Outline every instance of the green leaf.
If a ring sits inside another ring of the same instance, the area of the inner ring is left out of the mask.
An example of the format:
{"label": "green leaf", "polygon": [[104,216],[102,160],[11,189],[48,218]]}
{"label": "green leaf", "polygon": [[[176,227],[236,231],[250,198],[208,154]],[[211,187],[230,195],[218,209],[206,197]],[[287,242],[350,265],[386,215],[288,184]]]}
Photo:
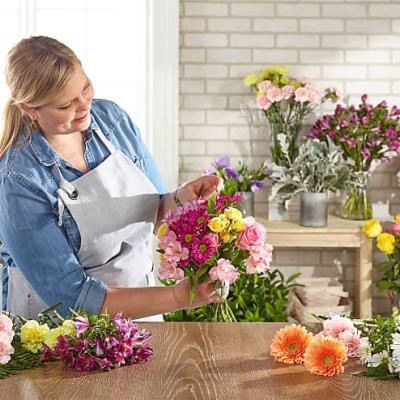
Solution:
{"label": "green leaf", "polygon": [[385,274],[393,268],[393,263],[390,261],[386,261],[388,262],[381,263],[379,267],[381,274]]}
{"label": "green leaf", "polygon": [[216,197],[214,194],[213,197],[212,195],[208,201],[207,210],[209,214],[212,214],[214,210],[215,206],[215,201]]}
{"label": "green leaf", "polygon": [[222,192],[222,194],[227,196],[231,196],[237,192],[238,191],[238,187],[236,181],[231,177],[224,182],[224,186]]}

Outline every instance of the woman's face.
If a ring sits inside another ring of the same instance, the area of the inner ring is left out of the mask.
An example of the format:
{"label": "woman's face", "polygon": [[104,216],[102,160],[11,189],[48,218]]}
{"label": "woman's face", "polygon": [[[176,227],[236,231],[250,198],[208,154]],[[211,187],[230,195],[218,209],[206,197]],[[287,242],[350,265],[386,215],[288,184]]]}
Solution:
{"label": "woman's face", "polygon": [[64,135],[72,133],[84,131],[89,127],[90,121],[90,114],[91,104],[94,94],[93,86],[80,65],[77,63],[71,78],[61,92],[49,103],[36,109],[36,119],[45,137],[52,140],[57,135]]}

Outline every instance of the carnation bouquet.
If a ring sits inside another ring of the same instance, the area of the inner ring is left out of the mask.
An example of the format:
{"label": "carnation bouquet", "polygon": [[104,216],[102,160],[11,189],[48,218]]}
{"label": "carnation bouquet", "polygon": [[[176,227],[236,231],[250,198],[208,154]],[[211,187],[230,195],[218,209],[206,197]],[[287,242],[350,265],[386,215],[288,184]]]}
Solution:
{"label": "carnation bouquet", "polygon": [[389,110],[386,101],[382,101],[376,106],[367,103],[367,97],[365,93],[361,98],[361,103],[357,108],[353,106],[345,108],[338,104],[333,115],[326,115],[317,121],[308,133],[308,137],[325,141],[329,138],[342,149],[344,157],[352,162],[352,175],[350,193],[342,209],[342,216],[352,219],[372,219],[372,209],[367,197],[367,177],[381,163],[388,163],[394,155],[400,155],[400,111],[395,105]]}
{"label": "carnation bouquet", "polygon": [[[244,218],[240,210],[235,207],[241,199],[241,195],[226,196],[211,197],[209,201],[200,199],[192,203],[187,203],[183,206],[167,213],[158,232],[158,243],[161,262],[159,270],[159,274],[164,283],[168,284],[169,280],[180,280],[187,276],[189,280],[191,289],[190,296],[192,302],[194,298],[194,281],[201,283],[210,279],[216,282],[216,290],[219,297],[225,299],[229,292],[229,285],[234,284],[240,274],[247,274],[262,273],[266,271],[272,259],[272,246],[266,243],[266,229],[251,217]],[[214,304],[214,321],[237,321],[226,300],[222,302]]]}
{"label": "carnation bouquet", "polygon": [[400,304],[395,304],[395,296],[399,299],[400,293],[400,214],[397,214],[395,218],[395,223],[393,224],[384,232],[379,222],[374,219],[370,220],[364,225],[363,230],[369,238],[377,238],[377,248],[383,253],[387,255],[388,260],[380,264],[379,268],[382,276],[377,282],[377,288],[382,291],[386,291],[389,299],[392,305],[398,306]]}
{"label": "carnation bouquet", "polygon": [[270,127],[272,138],[272,143],[271,152],[274,163],[278,165],[287,165],[287,159],[282,153],[281,145],[278,139],[278,134],[283,134],[287,137],[287,141],[289,146],[289,157],[292,162],[297,157],[297,141],[304,118],[309,114],[317,107],[329,99],[335,101],[340,98],[340,94],[338,90],[334,88],[325,89],[325,94],[306,77],[302,77],[298,80],[288,76],[288,68],[284,66],[277,66],[273,68],[267,68],[259,74],[251,73],[244,78],[244,85],[253,87],[257,92],[257,105],[263,112],[266,117]]}
{"label": "carnation bouquet", "polygon": [[60,303],[38,315],[38,320],[26,320],[20,316],[4,313],[0,314],[0,378],[4,378],[18,370],[43,366],[45,362],[59,359],[66,365],[79,371],[108,370],[129,364],[144,363],[152,357],[153,352],[148,342],[151,337],[151,333],[140,329],[130,318],[126,319],[120,312],[112,318],[106,313],[98,315],[88,315],[84,312],[71,310],[72,314],[69,318],[64,319],[55,309]]}

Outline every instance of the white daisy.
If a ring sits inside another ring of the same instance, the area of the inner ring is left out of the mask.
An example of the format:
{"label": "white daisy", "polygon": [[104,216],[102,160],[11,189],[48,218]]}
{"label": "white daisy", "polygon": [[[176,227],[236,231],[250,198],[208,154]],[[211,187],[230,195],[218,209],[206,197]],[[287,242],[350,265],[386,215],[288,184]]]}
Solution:
{"label": "white daisy", "polygon": [[368,342],[363,342],[365,343],[361,343],[359,347],[359,354],[360,360],[362,364],[366,364],[371,361],[372,357],[371,350],[371,348]]}
{"label": "white daisy", "polygon": [[366,363],[368,363],[368,367],[377,367],[384,363],[388,365],[390,361],[389,358],[389,356],[386,350],[383,350],[385,351],[373,355],[371,359]]}
{"label": "white daisy", "polygon": [[390,346],[391,349],[395,351],[399,349],[400,351],[400,333],[393,333],[392,336],[393,340],[391,345]]}

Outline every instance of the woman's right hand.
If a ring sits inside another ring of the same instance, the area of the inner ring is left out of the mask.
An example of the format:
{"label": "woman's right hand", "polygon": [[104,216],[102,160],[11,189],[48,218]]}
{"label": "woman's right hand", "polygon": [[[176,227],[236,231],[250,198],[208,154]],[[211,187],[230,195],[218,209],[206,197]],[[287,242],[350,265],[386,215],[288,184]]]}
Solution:
{"label": "woman's right hand", "polygon": [[206,304],[221,302],[225,300],[220,298],[216,295],[215,287],[215,282],[210,280],[205,282],[201,284],[195,283],[194,288],[195,297],[192,303],[190,303],[190,287],[189,280],[190,279],[186,278],[181,281],[173,286],[172,287],[173,292],[175,300],[177,304],[177,309],[181,309],[196,308]]}

